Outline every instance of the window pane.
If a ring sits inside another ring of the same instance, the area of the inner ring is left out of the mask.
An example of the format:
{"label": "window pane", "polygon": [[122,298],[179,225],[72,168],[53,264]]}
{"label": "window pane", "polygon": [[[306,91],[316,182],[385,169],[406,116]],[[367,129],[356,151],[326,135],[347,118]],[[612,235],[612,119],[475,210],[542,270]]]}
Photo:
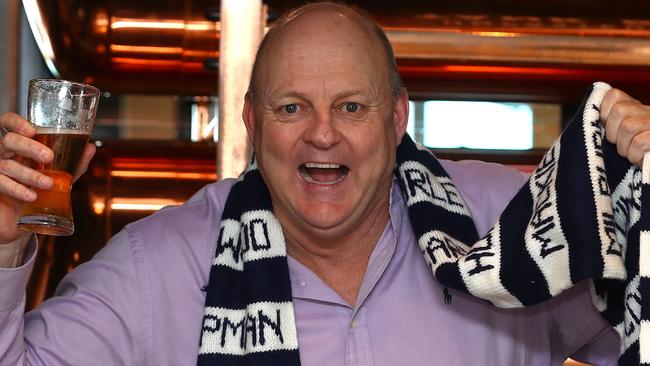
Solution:
{"label": "window pane", "polygon": [[448,148],[503,149],[529,149],[533,147],[533,118],[531,108],[526,104],[481,102],[446,101],[432,101],[424,103],[424,144],[431,147]]}
{"label": "window pane", "polygon": [[197,141],[213,140],[213,133],[217,132],[218,100],[214,97],[192,97],[169,95],[141,95],[133,94],[113,95],[105,92],[100,101],[92,137],[96,140],[109,139],[141,139],[164,140]]}
{"label": "window pane", "polygon": [[535,148],[548,148],[559,135],[561,126],[561,106],[556,104],[471,101],[436,101],[418,101],[410,103],[409,125],[407,131],[417,141],[429,147],[436,148],[502,149],[507,150],[525,150]]}

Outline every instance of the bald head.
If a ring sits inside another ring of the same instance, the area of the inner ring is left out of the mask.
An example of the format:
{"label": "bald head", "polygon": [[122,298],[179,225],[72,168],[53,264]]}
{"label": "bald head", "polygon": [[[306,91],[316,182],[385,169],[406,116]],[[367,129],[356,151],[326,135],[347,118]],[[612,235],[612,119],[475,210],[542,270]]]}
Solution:
{"label": "bald head", "polygon": [[331,2],[318,2],[301,6],[286,14],[274,23],[272,27],[263,39],[258,49],[252,73],[248,91],[249,97],[253,99],[260,95],[260,86],[264,84],[265,75],[274,61],[273,57],[278,49],[282,47],[291,47],[293,42],[298,42],[298,38],[311,40],[314,46],[318,46],[319,42],[328,42],[327,35],[334,39],[338,36],[343,42],[347,41],[352,52],[361,52],[373,60],[373,64],[378,65],[378,76],[384,77],[382,84],[389,88],[391,96],[395,99],[402,93],[403,84],[399,74],[391,45],[381,27],[360,9]]}

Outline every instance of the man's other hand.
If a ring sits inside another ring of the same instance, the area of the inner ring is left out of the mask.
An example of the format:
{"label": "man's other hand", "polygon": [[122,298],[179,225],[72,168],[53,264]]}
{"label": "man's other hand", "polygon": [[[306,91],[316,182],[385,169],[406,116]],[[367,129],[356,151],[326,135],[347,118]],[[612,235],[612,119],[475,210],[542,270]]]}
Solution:
{"label": "man's other hand", "polygon": [[650,106],[645,105],[622,91],[617,89],[611,89],[606,94],[602,102],[600,110],[600,115],[601,121],[605,127],[606,139],[610,142],[616,145],[618,153],[634,164],[640,166],[642,162],[645,152],[650,150]]}

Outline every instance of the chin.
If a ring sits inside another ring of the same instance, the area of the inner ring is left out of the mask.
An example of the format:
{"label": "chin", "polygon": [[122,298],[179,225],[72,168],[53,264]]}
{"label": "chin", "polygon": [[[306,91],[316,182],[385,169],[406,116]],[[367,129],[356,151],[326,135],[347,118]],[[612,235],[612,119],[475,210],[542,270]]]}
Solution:
{"label": "chin", "polygon": [[344,210],[340,208],[334,209],[331,207],[318,207],[316,208],[308,208],[307,210],[303,210],[303,221],[307,223],[310,226],[322,230],[326,230],[337,226],[341,224],[345,221],[345,217],[351,216],[349,210]]}

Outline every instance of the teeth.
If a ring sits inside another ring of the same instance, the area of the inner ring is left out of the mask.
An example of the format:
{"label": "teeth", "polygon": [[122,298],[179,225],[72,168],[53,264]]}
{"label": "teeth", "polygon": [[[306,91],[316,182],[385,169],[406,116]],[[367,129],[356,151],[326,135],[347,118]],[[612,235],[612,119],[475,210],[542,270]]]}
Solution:
{"label": "teeth", "polygon": [[336,180],[327,182],[328,181],[317,181],[315,180],[305,172],[301,170],[300,174],[303,178],[306,181],[310,183],[315,183],[323,185],[333,185],[338,183],[343,180],[346,176],[342,176]]}
{"label": "teeth", "polygon": [[[349,167],[340,164],[330,163],[321,163],[311,162],[309,163],[304,163],[299,169],[299,173],[306,182],[311,183],[315,183],[323,185],[331,185],[336,184],[344,180],[347,176],[349,172]],[[316,180],[309,174],[308,169],[339,169],[339,176],[333,181],[328,181]]]}
{"label": "teeth", "polygon": [[304,164],[306,168],[312,168],[331,169],[337,169],[341,167],[341,165],[332,163],[306,163]]}

